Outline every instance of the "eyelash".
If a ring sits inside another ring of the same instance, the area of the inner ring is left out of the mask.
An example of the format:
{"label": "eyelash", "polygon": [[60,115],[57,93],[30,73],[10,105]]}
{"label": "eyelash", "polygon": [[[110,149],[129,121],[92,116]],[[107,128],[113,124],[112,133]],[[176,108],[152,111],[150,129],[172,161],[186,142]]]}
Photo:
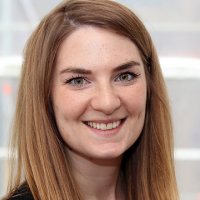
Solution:
{"label": "eyelash", "polygon": [[126,72],[124,72],[118,75],[117,80],[120,76],[124,75],[128,75],[127,74],[132,76],[130,80],[125,80],[121,82],[126,82],[131,81],[138,77],[139,76],[141,75],[139,73],[135,73],[128,71]]}
{"label": "eyelash", "polygon": [[[72,85],[74,87],[80,88],[87,84],[88,84],[88,82],[85,77],[83,77],[79,75],[75,76],[72,76],[72,78],[66,80],[65,83],[68,84]],[[131,78],[128,80],[126,80],[122,81],[124,80],[120,80],[118,81],[124,82],[128,82],[133,80],[139,76],[141,75],[139,73],[135,73],[127,71],[128,72],[124,72],[120,74],[119,74],[115,80],[117,80],[120,76],[124,75],[128,75],[130,76],[131,74]],[[85,80],[87,83],[77,84],[76,84],[72,82],[78,79],[82,79],[84,83]]]}
{"label": "eyelash", "polygon": [[82,87],[86,84],[88,83],[86,83],[80,84],[80,85],[72,83],[74,81],[77,79],[82,79],[86,81],[86,78],[79,75],[75,76],[71,76],[73,77],[65,81],[65,83],[69,84],[75,87],[81,88]]}

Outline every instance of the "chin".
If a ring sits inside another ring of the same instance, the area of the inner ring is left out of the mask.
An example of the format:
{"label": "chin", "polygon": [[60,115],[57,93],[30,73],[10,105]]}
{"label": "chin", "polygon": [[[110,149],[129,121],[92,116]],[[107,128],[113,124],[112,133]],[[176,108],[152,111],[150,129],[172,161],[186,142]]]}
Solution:
{"label": "chin", "polygon": [[123,153],[125,152],[110,151],[103,151],[105,152],[100,152],[95,155],[91,156],[92,157],[95,159],[99,159],[104,160],[102,159],[106,160],[115,159],[123,157]]}

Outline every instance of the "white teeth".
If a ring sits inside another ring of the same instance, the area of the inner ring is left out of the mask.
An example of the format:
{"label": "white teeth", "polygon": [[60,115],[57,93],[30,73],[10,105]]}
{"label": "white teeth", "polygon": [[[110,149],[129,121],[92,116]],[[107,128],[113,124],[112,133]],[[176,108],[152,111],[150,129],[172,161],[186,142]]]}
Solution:
{"label": "white teeth", "polygon": [[101,126],[98,122],[97,125],[97,129],[101,129]]}
{"label": "white teeth", "polygon": [[112,126],[114,127],[112,128],[116,128],[117,127],[117,123],[115,121]]}
{"label": "white teeth", "polygon": [[110,124],[107,124],[107,129],[112,129],[113,125],[112,127],[112,123],[108,123]]}
{"label": "white teeth", "polygon": [[93,123],[93,128],[96,128],[97,126],[97,125],[94,121]]}
{"label": "white teeth", "polygon": [[106,130],[107,126],[106,128],[106,124],[101,124],[101,130]]}
{"label": "white teeth", "polygon": [[102,124],[93,122],[87,122],[86,124],[94,128],[102,130],[109,130],[113,129],[117,127],[121,124],[121,121],[117,121],[113,123],[104,124],[103,122]]}

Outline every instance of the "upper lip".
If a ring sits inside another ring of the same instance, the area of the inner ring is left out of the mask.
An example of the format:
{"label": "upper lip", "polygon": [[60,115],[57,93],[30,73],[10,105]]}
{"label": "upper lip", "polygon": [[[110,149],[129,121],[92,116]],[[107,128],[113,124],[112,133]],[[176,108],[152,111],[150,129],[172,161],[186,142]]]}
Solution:
{"label": "upper lip", "polygon": [[114,118],[116,119],[102,120],[93,120],[83,121],[85,122],[89,122],[102,123],[109,124],[107,123],[112,123],[118,121],[124,120],[126,118]]}

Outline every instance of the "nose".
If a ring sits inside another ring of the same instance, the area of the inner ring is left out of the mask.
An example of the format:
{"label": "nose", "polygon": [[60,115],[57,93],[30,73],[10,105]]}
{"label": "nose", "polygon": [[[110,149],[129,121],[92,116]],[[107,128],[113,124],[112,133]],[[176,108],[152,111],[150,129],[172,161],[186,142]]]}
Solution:
{"label": "nose", "polygon": [[119,96],[118,96],[116,91],[114,89],[112,85],[108,84],[103,84],[103,85],[96,87],[93,98],[92,97],[91,104],[92,108],[95,110],[102,112],[107,115],[111,115],[116,110],[120,107],[121,103]]}

